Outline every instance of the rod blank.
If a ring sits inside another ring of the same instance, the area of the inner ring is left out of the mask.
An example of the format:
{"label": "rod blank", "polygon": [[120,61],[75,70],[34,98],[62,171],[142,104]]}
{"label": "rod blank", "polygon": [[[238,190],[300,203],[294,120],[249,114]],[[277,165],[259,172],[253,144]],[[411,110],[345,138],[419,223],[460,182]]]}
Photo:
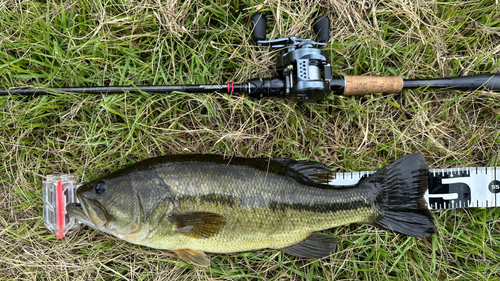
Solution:
{"label": "rod blank", "polygon": [[231,92],[240,92],[245,87],[240,84],[228,83],[229,84],[207,85],[180,85],[146,86],[122,86],[88,87],[74,87],[52,88],[22,88],[0,89],[0,96],[11,95],[37,95],[52,94],[56,92],[63,92],[85,94],[118,94],[128,92],[136,93],[141,91],[151,93],[170,93],[175,91],[193,93],[211,93],[216,91],[233,93]]}
{"label": "rod blank", "polygon": [[447,78],[430,79],[422,80],[403,80],[403,88],[405,89],[426,88],[424,87],[433,88],[449,88],[449,89],[466,91],[480,89],[484,89],[494,91],[500,91],[500,74],[489,73],[491,74],[482,74],[478,75]]}

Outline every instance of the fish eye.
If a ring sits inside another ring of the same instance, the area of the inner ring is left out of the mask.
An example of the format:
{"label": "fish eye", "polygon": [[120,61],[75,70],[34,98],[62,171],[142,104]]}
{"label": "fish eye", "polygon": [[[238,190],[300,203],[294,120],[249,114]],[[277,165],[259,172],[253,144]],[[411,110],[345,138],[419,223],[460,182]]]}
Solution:
{"label": "fish eye", "polygon": [[106,184],[105,183],[101,181],[96,184],[95,191],[98,195],[103,195],[107,190],[108,189]]}

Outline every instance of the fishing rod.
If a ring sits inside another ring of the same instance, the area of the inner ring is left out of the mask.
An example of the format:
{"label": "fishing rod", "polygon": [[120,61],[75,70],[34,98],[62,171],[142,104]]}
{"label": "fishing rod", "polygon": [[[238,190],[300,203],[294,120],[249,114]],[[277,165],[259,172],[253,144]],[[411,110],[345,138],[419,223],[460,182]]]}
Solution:
{"label": "fishing rod", "polygon": [[500,91],[500,74],[493,73],[458,77],[431,79],[404,79],[399,76],[382,77],[368,76],[333,76],[333,69],[329,62],[327,53],[321,50],[329,40],[330,22],[329,18],[325,16],[318,17],[313,22],[313,28],[318,42],[293,36],[271,40],[266,40],[267,19],[262,13],[256,13],[251,18],[252,37],[255,43],[260,46],[269,46],[275,49],[286,49],[285,53],[278,57],[277,64],[278,77],[253,79],[243,83],[228,82],[224,84],[192,85],[127,86],[81,87],[39,88],[18,88],[0,89],[0,95],[34,95],[49,94],[57,92],[65,92],[87,94],[118,94],[128,92],[168,93],[174,92],[201,93],[226,92],[230,94],[244,94],[253,98],[260,98],[276,96],[287,97],[302,101],[318,101],[323,100],[332,93],[336,95],[361,95],[375,93],[398,93],[405,89],[427,88],[460,90],[465,91],[481,89],[493,91]]}

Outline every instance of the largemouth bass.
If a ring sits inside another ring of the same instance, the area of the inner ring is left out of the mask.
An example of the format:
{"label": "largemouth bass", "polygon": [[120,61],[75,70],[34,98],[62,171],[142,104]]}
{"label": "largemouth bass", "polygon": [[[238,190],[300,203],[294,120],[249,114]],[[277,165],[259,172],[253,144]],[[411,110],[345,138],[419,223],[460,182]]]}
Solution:
{"label": "largemouth bass", "polygon": [[209,260],[204,252],[225,253],[248,251],[265,248],[280,249],[290,255],[307,258],[321,258],[329,255],[336,249],[335,238],[319,231],[351,223],[364,223],[374,225],[380,228],[415,237],[426,237],[435,233],[435,225],[423,198],[428,186],[428,167],[422,154],[409,154],[352,186],[332,186],[327,184],[334,176],[329,168],[318,162],[288,160],[279,158],[267,159],[226,158],[215,155],[173,155],[148,159],[81,186],[76,192],[80,205],[67,206],[69,213],[88,226],[116,236],[129,242],[154,248],[171,250],[190,263],[201,266],[209,266]]}

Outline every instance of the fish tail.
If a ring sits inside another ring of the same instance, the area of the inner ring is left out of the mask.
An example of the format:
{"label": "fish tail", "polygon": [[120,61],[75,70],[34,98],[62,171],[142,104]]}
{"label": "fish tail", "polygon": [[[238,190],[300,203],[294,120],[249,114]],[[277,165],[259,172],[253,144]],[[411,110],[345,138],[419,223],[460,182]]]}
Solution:
{"label": "fish tail", "polygon": [[435,227],[432,215],[427,207],[423,196],[428,188],[428,179],[429,169],[424,157],[421,153],[415,153],[406,156],[383,168],[378,171],[373,175],[365,179],[362,184],[374,185],[376,197],[375,201],[379,207],[372,219],[371,224],[383,229],[389,230],[410,236],[419,237],[427,237],[435,233]]}

